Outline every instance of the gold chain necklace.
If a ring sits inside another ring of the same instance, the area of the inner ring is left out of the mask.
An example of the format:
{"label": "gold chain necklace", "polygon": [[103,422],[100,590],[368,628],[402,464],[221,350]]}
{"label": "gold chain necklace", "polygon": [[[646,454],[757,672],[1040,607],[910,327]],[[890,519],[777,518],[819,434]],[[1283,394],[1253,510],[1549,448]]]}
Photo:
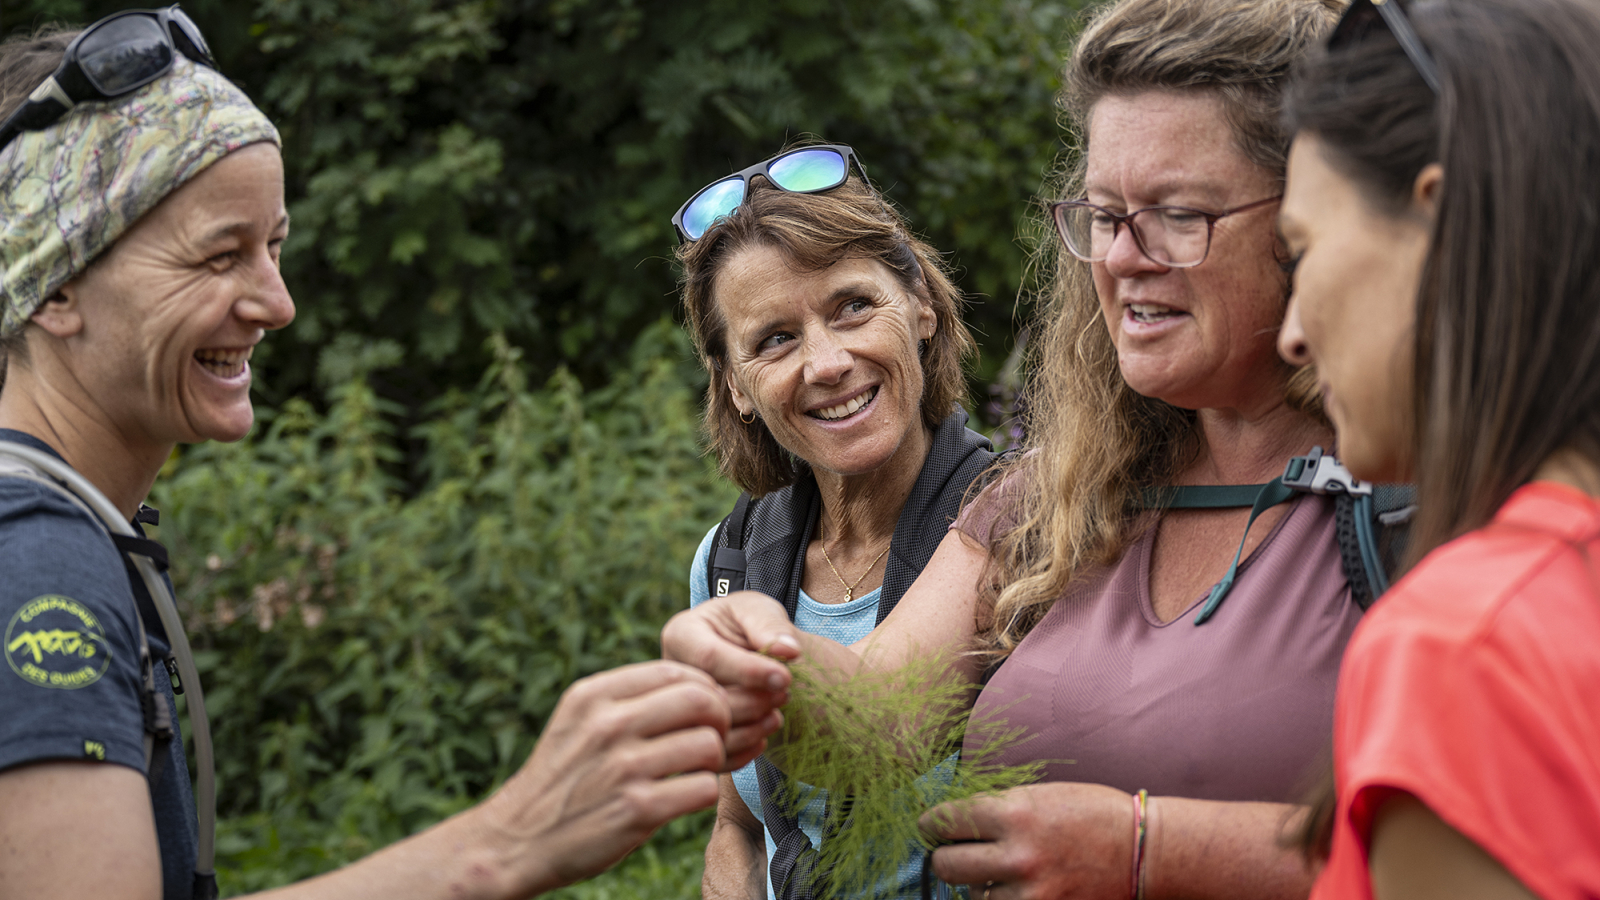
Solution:
{"label": "gold chain necklace", "polygon": [[847,583],[832,562],[828,553],[825,538],[821,542],[825,560],[839,581],[846,589],[845,603],[851,602],[853,598],[853,591],[875,567],[891,547],[887,545],[874,559],[860,577],[853,583]]}

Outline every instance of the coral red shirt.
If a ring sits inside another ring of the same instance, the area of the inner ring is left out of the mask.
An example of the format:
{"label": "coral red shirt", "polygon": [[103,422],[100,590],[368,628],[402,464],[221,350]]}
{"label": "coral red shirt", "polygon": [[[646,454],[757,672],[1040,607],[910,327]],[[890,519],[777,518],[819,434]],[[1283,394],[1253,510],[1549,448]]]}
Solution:
{"label": "coral red shirt", "polygon": [[1517,490],[1489,524],[1433,551],[1370,612],[1351,640],[1338,687],[1335,721],[1335,773],[1339,799],[1331,856],[1313,891],[1313,900],[1372,897],[1367,856],[1374,812],[1396,790],[1414,795],[1447,823],[1480,846],[1544,900],[1600,898],[1600,502],[1568,487],[1539,481]]}

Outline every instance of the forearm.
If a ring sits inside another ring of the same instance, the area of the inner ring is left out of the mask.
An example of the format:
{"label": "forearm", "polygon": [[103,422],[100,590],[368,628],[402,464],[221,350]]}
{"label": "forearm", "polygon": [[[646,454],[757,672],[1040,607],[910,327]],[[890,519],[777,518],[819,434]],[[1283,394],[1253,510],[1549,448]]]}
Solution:
{"label": "forearm", "polygon": [[1308,896],[1315,874],[1297,849],[1286,845],[1285,837],[1304,808],[1283,804],[1208,801],[1158,796],[1150,804],[1144,866],[1146,900],[1226,898],[1230,900],[1297,900]]}
{"label": "forearm", "polygon": [[708,900],[762,900],[766,895],[766,858],[763,826],[754,816],[739,793],[731,775],[723,774],[718,781],[719,792],[716,818],[706,852],[701,894]]}
{"label": "forearm", "polygon": [[[497,900],[535,896],[560,884],[540,850],[514,849],[509,842],[501,842],[471,809],[414,836],[394,844],[356,862],[322,876],[254,896],[269,900],[428,900]],[[495,849],[504,843],[503,851]]]}

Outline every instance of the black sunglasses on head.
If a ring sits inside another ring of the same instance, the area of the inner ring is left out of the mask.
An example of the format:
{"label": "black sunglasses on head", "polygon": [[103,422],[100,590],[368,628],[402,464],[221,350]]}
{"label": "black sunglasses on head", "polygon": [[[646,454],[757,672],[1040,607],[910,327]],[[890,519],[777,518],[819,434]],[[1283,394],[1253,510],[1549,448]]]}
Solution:
{"label": "black sunglasses on head", "polygon": [[109,15],[87,27],[69,44],[57,69],[0,125],[0,148],[6,147],[21,131],[39,131],[56,123],[80,102],[117,98],[143,87],[170,71],[178,53],[212,69],[218,68],[195,22],[175,4],[161,10],[127,10]]}
{"label": "black sunglasses on head", "polygon": [[1435,95],[1441,93],[1441,84],[1437,67],[1410,23],[1400,0],[1353,0],[1329,37],[1326,46],[1330,51],[1361,42],[1380,26],[1385,26],[1398,42],[1408,58]]}

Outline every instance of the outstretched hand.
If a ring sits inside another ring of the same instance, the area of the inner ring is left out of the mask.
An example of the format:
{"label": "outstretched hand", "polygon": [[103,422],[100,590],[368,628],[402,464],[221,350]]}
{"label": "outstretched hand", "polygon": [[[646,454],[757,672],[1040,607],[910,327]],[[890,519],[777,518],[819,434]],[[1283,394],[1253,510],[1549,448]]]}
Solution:
{"label": "outstretched hand", "polygon": [[480,810],[497,844],[520,856],[526,865],[517,895],[525,896],[594,875],[621,859],[663,824],[680,815],[714,805],[718,796],[717,775],[725,763],[724,745],[732,718],[727,694],[703,673],[672,662],[647,662],[598,674],[573,683],[558,703],[529,760]]}
{"label": "outstretched hand", "polygon": [[674,615],[664,627],[661,640],[664,658],[687,664],[707,674],[728,692],[732,719],[726,745],[726,772],[741,767],[763,751],[766,738],[782,724],[779,708],[787,701],[791,675],[786,664],[801,656],[800,634],[777,601],[756,592],[741,592],[716,598]]}

